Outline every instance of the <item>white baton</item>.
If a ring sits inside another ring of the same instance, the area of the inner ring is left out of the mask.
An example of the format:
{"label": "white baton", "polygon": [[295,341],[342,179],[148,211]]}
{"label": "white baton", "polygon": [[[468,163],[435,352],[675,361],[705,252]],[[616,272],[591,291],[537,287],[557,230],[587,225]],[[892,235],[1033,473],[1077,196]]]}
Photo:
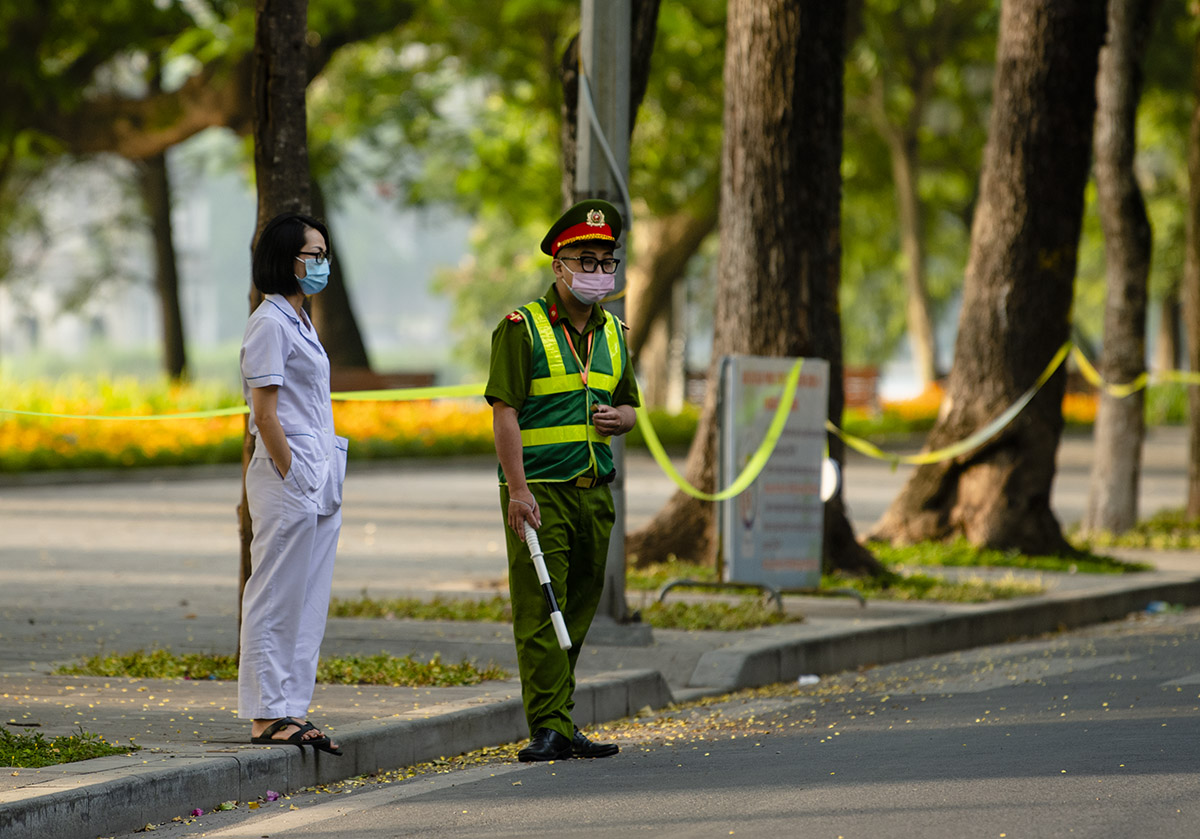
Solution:
{"label": "white baton", "polygon": [[524,526],[526,539],[540,584],[550,612],[550,619],[556,635],[560,648],[566,650],[571,648],[572,644],[545,565],[544,558],[536,532],[526,520]]}

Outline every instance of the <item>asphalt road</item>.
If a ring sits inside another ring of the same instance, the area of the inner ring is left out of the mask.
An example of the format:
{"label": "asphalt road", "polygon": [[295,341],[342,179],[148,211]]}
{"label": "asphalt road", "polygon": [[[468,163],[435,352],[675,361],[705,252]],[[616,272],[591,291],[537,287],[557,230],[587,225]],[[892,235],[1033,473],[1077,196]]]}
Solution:
{"label": "asphalt road", "polygon": [[986,648],[847,674],[811,686],[749,692],[717,705],[671,710],[606,734],[622,744],[622,753],[612,759],[523,765],[508,761],[395,783],[352,785],[299,794],[249,810],[247,806],[161,827],[155,836],[221,839],[303,839],[420,837],[454,839],[538,836],[655,837],[793,836],[854,839],[933,839],[1053,837],[1195,839],[1200,821],[1200,609],[1185,613],[1144,617],[1036,641]]}
{"label": "asphalt road", "polygon": [[[233,615],[236,607],[238,540],[235,511],[240,495],[240,472],[236,468],[148,471],[107,481],[70,481],[70,476],[33,476],[18,480],[0,476],[0,606],[67,612],[168,608],[211,615]],[[334,596],[353,597],[365,589],[375,596],[396,596],[414,592],[488,590],[504,584],[506,568],[493,458],[351,464],[346,484],[343,528],[334,580]],[[1184,504],[1186,489],[1186,429],[1153,429],[1145,447],[1141,500],[1142,515]],[[845,494],[852,521],[861,534],[882,515],[912,470],[852,455],[845,466]],[[1078,522],[1085,508],[1091,455],[1090,437],[1068,434],[1060,448],[1052,504],[1064,526]],[[627,458],[627,526],[632,531],[649,521],[671,495],[674,486],[647,454],[636,453]]]}

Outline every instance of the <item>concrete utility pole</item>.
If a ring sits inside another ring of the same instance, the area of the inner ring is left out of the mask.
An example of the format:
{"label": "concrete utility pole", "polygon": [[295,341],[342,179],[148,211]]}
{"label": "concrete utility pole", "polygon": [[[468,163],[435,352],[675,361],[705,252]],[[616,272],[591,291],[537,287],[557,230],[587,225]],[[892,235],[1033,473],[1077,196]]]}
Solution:
{"label": "concrete utility pole", "polygon": [[[627,242],[630,217],[622,187],[628,180],[629,145],[631,0],[581,0],[580,64],[580,90],[577,133],[575,201],[597,196],[608,201],[621,210],[625,223],[622,244]],[[612,533],[607,561],[605,587],[598,613],[623,624],[628,618],[625,597],[625,533],[624,438],[613,438],[612,447],[617,476],[611,487],[616,510],[616,521]],[[616,276],[616,292],[625,290],[624,263],[629,256],[622,247],[616,254],[623,262]],[[611,312],[624,320],[625,303],[623,295],[605,306]],[[587,97],[589,89],[604,143],[597,135]],[[611,163],[604,149],[605,142],[612,155]]]}

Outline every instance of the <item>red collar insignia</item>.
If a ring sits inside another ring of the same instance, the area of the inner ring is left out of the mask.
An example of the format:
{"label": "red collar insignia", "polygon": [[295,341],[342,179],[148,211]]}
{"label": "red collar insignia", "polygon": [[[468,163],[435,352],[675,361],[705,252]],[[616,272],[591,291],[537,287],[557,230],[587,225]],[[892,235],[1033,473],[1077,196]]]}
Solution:
{"label": "red collar insignia", "polygon": [[556,304],[551,304],[549,308],[549,316],[551,324],[554,325],[558,322],[559,316]]}

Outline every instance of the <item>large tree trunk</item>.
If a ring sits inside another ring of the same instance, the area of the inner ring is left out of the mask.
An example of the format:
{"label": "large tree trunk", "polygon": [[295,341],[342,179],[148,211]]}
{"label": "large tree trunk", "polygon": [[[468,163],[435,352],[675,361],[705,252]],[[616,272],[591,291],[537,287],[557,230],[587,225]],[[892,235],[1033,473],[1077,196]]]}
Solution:
{"label": "large tree trunk", "polygon": [[[1200,371],[1200,35],[1198,35],[1193,48],[1193,110],[1188,139],[1188,161],[1189,195],[1186,220],[1186,248],[1183,280],[1180,294],[1186,328],[1187,358],[1190,372]],[[1185,515],[1193,519],[1200,518],[1200,387],[1192,386],[1188,388],[1189,419],[1190,423],[1188,483]]]}
{"label": "large tree trunk", "polygon": [[[993,107],[967,268],[954,362],[943,412],[926,442],[934,450],[967,437],[1011,406],[1036,379],[1069,335],[1069,318],[1094,117],[1097,58],[1105,30],[1105,4],[1094,0],[1005,0],[1002,7]],[[1060,409],[1066,378],[1060,369],[1012,423],[979,449],[950,460],[918,468],[877,526],[872,536],[901,543],[965,537],[975,544],[1038,553],[1068,552],[1070,548],[1049,505],[1056,453],[1063,423]]]}
{"label": "large tree trunk", "polygon": [[[328,284],[321,294],[311,298],[311,307],[314,324],[328,355],[333,368],[369,368],[370,364],[364,341],[353,311],[345,282],[345,261],[335,256],[330,267]],[[330,232],[331,248],[336,248],[335,231],[330,223],[323,190],[317,180],[312,179],[312,204],[314,216],[324,221]]]}
{"label": "large tree trunk", "polygon": [[138,168],[139,184],[147,214],[150,220],[155,249],[155,269],[156,287],[160,303],[163,355],[165,369],[171,379],[181,380],[187,377],[187,359],[179,296],[179,284],[176,254],[174,246],[171,218],[171,192],[165,153],[161,153],[143,160]]}
{"label": "large tree trunk", "polygon": [[[1100,52],[1097,98],[1095,165],[1099,210],[1105,237],[1107,280],[1104,345],[1099,368],[1106,382],[1128,383],[1144,372],[1147,292],[1151,250],[1151,230],[1133,166],[1136,148],[1136,113],[1142,85],[1142,64],[1158,0],[1110,0],[1107,44]],[[1082,524],[1083,531],[1125,532],[1137,523],[1141,452],[1144,435],[1144,389],[1121,398],[1102,392],[1094,430],[1094,455],[1087,506]]]}
{"label": "large tree trunk", "polygon": [[[720,206],[721,236],[713,357],[705,406],[685,469],[689,482],[711,491],[714,484],[716,401],[715,372],[722,355],[742,353],[776,356],[818,356],[830,359],[830,412],[839,417],[842,405],[840,327],[836,306],[840,267],[840,209],[845,5],[817,0],[732,0],[729,5],[725,67],[725,107]],[[676,556],[707,563],[715,560],[715,511],[712,505],[677,492],[647,528],[629,537],[628,548],[642,565]],[[826,551],[835,566],[880,569],[854,538],[839,498],[827,505]]]}
{"label": "large tree trunk", "polygon": [[[254,158],[258,199],[256,225],[252,246],[269,220],[282,212],[310,212],[311,198],[306,126],[306,89],[308,77],[306,66],[307,0],[257,0],[255,30],[254,114]],[[245,472],[253,452],[253,439],[249,433],[247,420],[243,449],[242,495],[238,509],[241,556],[238,596],[239,627],[243,589],[251,571],[250,554],[252,530],[245,490]],[[261,302],[261,296],[252,284],[250,290],[250,312]]]}

